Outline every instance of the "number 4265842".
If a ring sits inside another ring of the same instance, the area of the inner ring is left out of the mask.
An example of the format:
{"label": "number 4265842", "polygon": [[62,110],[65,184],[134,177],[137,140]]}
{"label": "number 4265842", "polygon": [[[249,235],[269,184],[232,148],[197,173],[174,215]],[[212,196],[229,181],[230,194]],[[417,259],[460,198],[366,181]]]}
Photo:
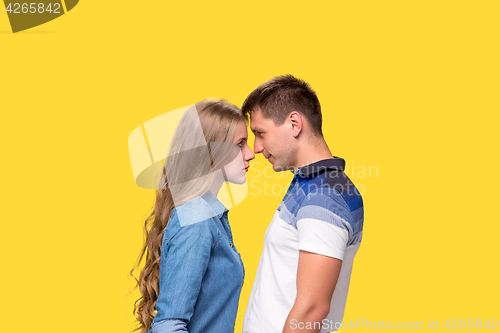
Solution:
{"label": "number 4265842", "polygon": [[12,4],[10,2],[6,9],[7,12],[12,13],[42,13],[47,12],[51,13],[60,14],[60,4],[56,3],[52,4],[50,3],[45,7],[44,3],[21,3],[23,4],[17,3]]}
{"label": "number 4265842", "polygon": [[479,329],[483,328],[490,329],[497,329],[499,328],[495,326],[498,324],[498,320],[496,319],[491,320],[491,326],[489,319],[485,322],[483,323],[481,319],[473,320],[475,319],[468,319],[467,322],[464,318],[459,321],[458,319],[451,319],[451,327],[450,324],[450,319],[448,319],[444,325],[445,328],[452,329]]}

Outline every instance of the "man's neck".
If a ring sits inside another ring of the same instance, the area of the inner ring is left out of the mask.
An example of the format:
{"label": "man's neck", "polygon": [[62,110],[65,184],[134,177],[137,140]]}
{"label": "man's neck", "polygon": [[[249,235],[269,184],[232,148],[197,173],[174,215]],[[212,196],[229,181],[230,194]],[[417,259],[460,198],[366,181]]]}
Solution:
{"label": "man's neck", "polygon": [[311,143],[303,146],[298,153],[298,156],[295,164],[295,169],[317,162],[321,160],[333,158],[333,156],[330,151],[324,139],[325,138],[321,138],[311,142]]}

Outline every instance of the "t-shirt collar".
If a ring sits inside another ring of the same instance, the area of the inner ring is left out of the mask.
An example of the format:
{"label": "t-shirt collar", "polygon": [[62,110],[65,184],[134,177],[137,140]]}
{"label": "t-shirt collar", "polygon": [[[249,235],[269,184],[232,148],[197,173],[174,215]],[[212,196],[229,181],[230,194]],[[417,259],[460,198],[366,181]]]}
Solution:
{"label": "t-shirt collar", "polygon": [[313,177],[324,172],[328,170],[337,170],[343,172],[345,167],[345,160],[339,157],[335,156],[333,158],[325,159],[318,161],[308,165],[304,166],[298,168],[293,171],[295,176],[299,175],[303,177]]}

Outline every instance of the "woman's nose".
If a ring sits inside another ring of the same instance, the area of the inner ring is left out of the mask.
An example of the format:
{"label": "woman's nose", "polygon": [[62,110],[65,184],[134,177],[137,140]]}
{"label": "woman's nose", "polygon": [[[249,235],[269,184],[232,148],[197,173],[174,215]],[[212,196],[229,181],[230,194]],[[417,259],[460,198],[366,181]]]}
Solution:
{"label": "woman's nose", "polygon": [[247,145],[245,153],[245,160],[248,161],[252,160],[255,158],[255,154],[252,151],[248,145]]}

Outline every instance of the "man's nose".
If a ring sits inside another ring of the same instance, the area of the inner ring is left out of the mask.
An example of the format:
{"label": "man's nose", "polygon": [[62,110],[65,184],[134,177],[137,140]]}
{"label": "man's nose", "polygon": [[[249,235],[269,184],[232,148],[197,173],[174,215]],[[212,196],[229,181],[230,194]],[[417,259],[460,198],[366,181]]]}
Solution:
{"label": "man's nose", "polygon": [[254,145],[254,149],[253,149],[255,154],[262,153],[264,149],[262,145],[257,141],[259,140],[255,140]]}
{"label": "man's nose", "polygon": [[251,149],[247,145],[247,151],[245,153],[245,157],[244,157],[246,161],[254,160],[255,156]]}

